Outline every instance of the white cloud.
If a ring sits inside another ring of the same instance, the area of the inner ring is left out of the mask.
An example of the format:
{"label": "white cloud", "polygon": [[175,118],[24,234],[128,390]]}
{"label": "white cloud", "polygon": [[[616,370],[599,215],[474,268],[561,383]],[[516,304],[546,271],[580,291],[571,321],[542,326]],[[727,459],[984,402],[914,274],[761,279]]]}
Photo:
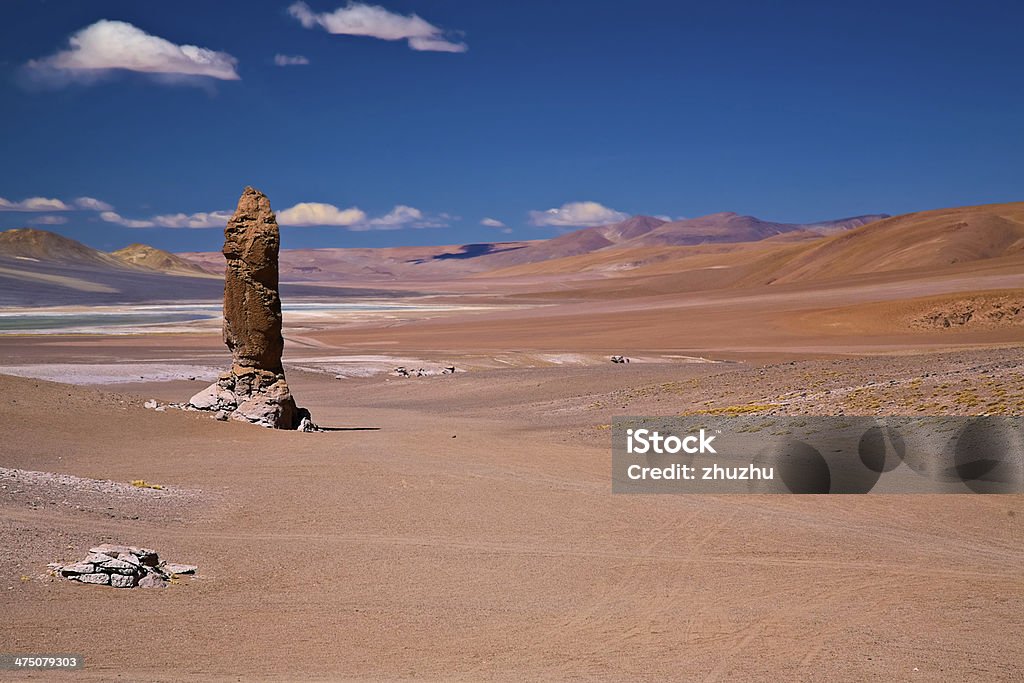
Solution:
{"label": "white cloud", "polygon": [[484,226],[496,228],[504,228],[507,226],[501,221],[490,217],[486,217],[480,221],[480,224]]}
{"label": "white cloud", "polygon": [[331,204],[311,202],[297,204],[276,214],[279,224],[291,226],[331,226],[348,227],[359,224],[365,221],[367,217],[365,213],[356,207],[341,209]]}
{"label": "white cloud", "polygon": [[538,226],[571,227],[603,225],[622,221],[628,218],[628,214],[606,207],[599,203],[591,201],[565,203],[560,208],[553,208],[543,211],[530,211],[530,219],[532,224]]}
{"label": "white cloud", "polygon": [[[389,230],[412,228],[445,227],[452,217],[447,214],[429,216],[413,206],[398,205],[382,216],[371,218],[357,206],[343,209],[331,204],[314,202],[304,202],[275,213],[280,226],[297,227],[318,226],[341,227],[354,231]],[[135,219],[127,218],[111,210],[99,213],[101,220],[131,228],[223,228],[232,215],[230,211],[199,212],[190,214],[181,213],[156,215],[145,219]]]}
{"label": "white cloud", "polygon": [[415,224],[424,220],[424,214],[417,208],[404,205],[396,205],[392,210],[383,216],[369,221],[369,225],[377,227],[379,229],[397,229],[411,224]]}
{"label": "white cloud", "polygon": [[278,66],[290,66],[307,65],[311,63],[307,57],[300,55],[295,55],[293,56],[281,54],[276,54],[274,58],[274,63]]}
{"label": "white cloud", "polygon": [[279,224],[286,226],[325,226],[342,227],[352,231],[393,230],[408,228],[421,228],[446,227],[452,218],[447,213],[434,216],[424,214],[420,209],[405,205],[397,205],[384,215],[371,218],[363,211],[356,207],[342,209],[334,205],[325,203],[308,202],[298,204],[276,213]]}
{"label": "white cloud", "polygon": [[462,53],[468,51],[468,46],[464,43],[458,43],[449,41],[443,38],[433,37],[412,37],[407,41],[410,48],[417,51],[427,51],[457,53]]}
{"label": "white cloud", "polygon": [[182,213],[157,215],[147,219],[132,219],[126,218],[113,211],[104,211],[99,215],[102,220],[131,228],[150,228],[154,227],[175,228],[211,228],[218,227],[223,228],[232,215],[230,211],[199,212],[191,214]]}
{"label": "white cloud", "polygon": [[125,218],[115,211],[104,211],[98,215],[103,220],[109,223],[117,223],[126,227],[152,227],[157,224],[150,220],[134,220],[130,218]]}
{"label": "white cloud", "polygon": [[15,202],[0,197],[0,211],[23,212],[36,212],[67,211],[72,209],[66,203],[59,199],[40,197],[31,197],[21,201]]}
{"label": "white cloud", "polygon": [[11,201],[0,197],[0,211],[27,212],[74,211],[78,210],[89,211],[109,211],[114,208],[109,204],[91,197],[80,197],[71,202],[65,202],[61,199],[41,197],[31,197],[20,201]]}
{"label": "white cloud", "polygon": [[76,207],[83,210],[96,211],[100,212],[105,211],[112,211],[113,207],[106,202],[90,197],[83,197],[75,198],[74,203]]}
{"label": "white cloud", "polygon": [[67,223],[68,219],[64,216],[52,215],[43,215],[28,219],[28,223],[40,225],[59,225]]}
{"label": "white cloud", "polygon": [[236,70],[237,60],[230,54],[192,45],[178,45],[162,38],[148,34],[128,22],[101,20],[71,35],[68,48],[43,59],[30,61],[27,65],[32,72],[50,80],[63,78],[90,82],[111,71],[124,70],[174,78],[205,77],[223,80],[240,80]]}
{"label": "white cloud", "polygon": [[328,33],[372,37],[384,40],[407,40],[409,47],[416,51],[465,52],[469,47],[464,43],[451,41],[445,38],[445,31],[414,14],[406,16],[394,13],[380,6],[352,2],[331,12],[314,13],[307,3],[300,1],[291,5],[288,12],[306,28],[322,27]]}
{"label": "white cloud", "polygon": [[201,212],[190,214],[179,213],[154,216],[151,220],[157,227],[178,228],[211,228],[216,227],[223,228],[234,213],[227,211],[215,211],[213,212]]}

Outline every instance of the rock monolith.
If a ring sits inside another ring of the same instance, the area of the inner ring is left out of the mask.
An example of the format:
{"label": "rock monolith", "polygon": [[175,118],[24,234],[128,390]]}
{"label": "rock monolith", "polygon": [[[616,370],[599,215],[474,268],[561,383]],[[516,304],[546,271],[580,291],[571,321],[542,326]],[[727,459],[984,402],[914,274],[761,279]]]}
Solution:
{"label": "rock monolith", "polygon": [[251,187],[246,187],[239,200],[236,211],[226,225],[223,251],[226,261],[223,314],[223,338],[232,355],[232,367],[218,381],[189,399],[189,407],[228,415],[233,419],[279,429],[315,430],[307,411],[297,407],[287,384],[282,363],[283,343],[281,302],[279,292],[279,265],[280,231],[268,197]]}

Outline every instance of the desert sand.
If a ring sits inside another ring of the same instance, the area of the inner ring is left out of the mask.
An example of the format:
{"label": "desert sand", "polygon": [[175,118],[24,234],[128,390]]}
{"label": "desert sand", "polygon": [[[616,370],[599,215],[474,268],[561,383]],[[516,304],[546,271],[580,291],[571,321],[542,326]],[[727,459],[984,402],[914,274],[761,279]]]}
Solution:
{"label": "desert sand", "polygon": [[[705,410],[809,414],[1020,414],[1024,404],[1024,367],[1019,236],[986,213],[983,249],[958,242],[958,216],[938,218],[950,231],[922,230],[920,220],[897,217],[829,237],[789,235],[757,243],[613,249],[449,277],[372,282],[392,300],[436,308],[285,317],[285,365],[292,390],[326,431],[310,434],[268,430],[188,412],[146,410],[144,401],[181,402],[200,389],[229,356],[210,320],[163,329],[1,334],[0,453],[0,640],[7,649],[81,653],[88,665],[74,676],[93,680],[279,679],[927,680],[1018,680],[1024,663],[1024,501],[1021,496],[667,496],[611,494],[609,425],[614,415],[670,415]],[[59,581],[44,571],[48,562],[72,561],[100,541],[143,545],[201,569],[162,591],[123,591]],[[881,267],[854,254],[878,252],[879,226],[911,244],[906,260]],[[305,284],[324,302],[360,282],[341,273],[335,281]],[[396,377],[395,365],[426,369],[425,377]],[[127,487],[134,480],[159,483],[162,490]],[[610,354],[626,354],[631,364],[609,364]]]}
{"label": "desert sand", "polygon": [[[177,680],[183,677],[517,679],[529,678],[876,679],[1012,679],[1019,674],[1024,606],[1020,496],[717,497],[713,496],[611,496],[607,422],[612,414],[673,412],[777,398],[801,375],[827,378],[833,394],[891,377],[907,388],[926,368],[956,382],[980,366],[996,368],[1002,380],[1021,382],[1019,353],[989,351],[877,360],[750,364],[645,364],[493,370],[435,377],[347,379],[288,370],[295,391],[330,431],[313,435],[272,431],[175,411],[159,413],[141,407],[144,396],[178,401],[199,383],[189,381],[82,388],[27,379],[4,379],[3,430],[5,467],[121,482],[144,479],[167,488],[118,496],[89,495],[89,485],[25,485],[4,477],[0,595],[6,615],[0,638],[16,651],[39,646],[86,655],[84,677]],[[47,562],[67,560],[99,541],[141,543],[200,566],[200,575],[158,594],[76,585],[40,575]]]}

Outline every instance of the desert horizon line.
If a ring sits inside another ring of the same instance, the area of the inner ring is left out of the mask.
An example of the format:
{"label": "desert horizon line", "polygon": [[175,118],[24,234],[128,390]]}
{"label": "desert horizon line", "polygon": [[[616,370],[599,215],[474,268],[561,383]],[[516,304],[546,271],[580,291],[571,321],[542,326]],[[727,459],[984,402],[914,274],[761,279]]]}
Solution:
{"label": "desert horizon line", "polygon": [[[673,217],[648,213],[623,214],[618,220],[559,227],[554,234],[536,237],[442,241],[414,244],[393,244],[377,246],[311,246],[289,247],[282,245],[282,250],[339,249],[393,249],[434,247],[475,246],[483,244],[507,244],[549,241],[590,230],[612,227],[635,220],[653,220],[665,224],[694,222],[712,218],[729,218],[750,219],[767,224],[798,226],[810,229],[861,219],[870,218],[868,222],[934,212],[1016,205],[1024,200],[943,206],[895,214],[884,212],[855,214],[804,222],[790,222],[783,220],[766,219],[752,213],[742,213],[728,210],[718,211],[692,216]],[[123,244],[113,248],[94,247],[90,243],[96,240],[81,240],[66,234],[60,228],[68,222],[39,222],[34,224],[28,221],[21,225],[4,229],[0,233],[24,230],[51,233],[106,252],[138,246],[153,248],[178,254],[201,253],[211,250],[187,248],[163,249],[139,240],[122,240]],[[65,205],[67,211],[90,211],[81,207],[90,203],[107,208],[113,208],[104,202],[90,197],[80,197]],[[280,216],[294,207],[274,212],[282,228],[307,228],[326,230],[340,227],[329,225],[297,225],[280,222]],[[226,220],[188,229],[193,230],[223,230]],[[5,208],[13,203],[0,197],[0,212],[16,210]],[[36,199],[48,202],[62,202],[56,199],[28,198],[20,203],[31,202]],[[212,212],[201,215],[211,217],[223,214],[230,217],[230,212]],[[513,231],[502,223],[502,233],[508,235]],[[153,225],[139,230],[157,230],[164,226]],[[486,218],[481,223],[487,225],[490,220]],[[436,228],[448,226],[429,226]]]}

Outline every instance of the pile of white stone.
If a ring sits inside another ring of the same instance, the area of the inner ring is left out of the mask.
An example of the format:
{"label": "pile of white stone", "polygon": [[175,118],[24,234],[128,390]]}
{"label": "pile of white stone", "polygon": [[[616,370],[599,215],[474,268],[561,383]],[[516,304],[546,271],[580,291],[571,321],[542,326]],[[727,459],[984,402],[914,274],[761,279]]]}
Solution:
{"label": "pile of white stone", "polygon": [[155,551],[149,549],[122,545],[102,544],[89,549],[89,555],[81,561],[66,565],[56,563],[49,565],[55,574],[69,580],[92,584],[106,585],[118,588],[160,588],[168,586],[172,576],[196,574],[197,566],[162,562]]}

